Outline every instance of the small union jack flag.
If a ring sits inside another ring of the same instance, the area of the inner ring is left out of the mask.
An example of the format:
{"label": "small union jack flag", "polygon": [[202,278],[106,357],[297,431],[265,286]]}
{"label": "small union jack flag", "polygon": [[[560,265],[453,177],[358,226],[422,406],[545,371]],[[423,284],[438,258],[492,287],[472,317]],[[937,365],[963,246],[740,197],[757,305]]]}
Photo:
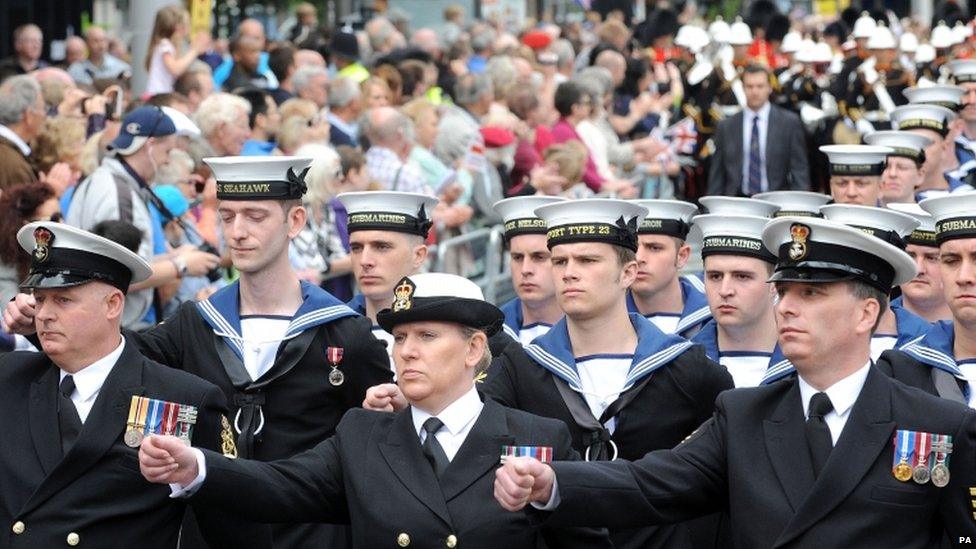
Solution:
{"label": "small union jack flag", "polygon": [[670,148],[675,154],[686,155],[693,155],[697,144],[698,134],[696,130],[694,120],[687,116],[665,130],[663,135],[670,144]]}

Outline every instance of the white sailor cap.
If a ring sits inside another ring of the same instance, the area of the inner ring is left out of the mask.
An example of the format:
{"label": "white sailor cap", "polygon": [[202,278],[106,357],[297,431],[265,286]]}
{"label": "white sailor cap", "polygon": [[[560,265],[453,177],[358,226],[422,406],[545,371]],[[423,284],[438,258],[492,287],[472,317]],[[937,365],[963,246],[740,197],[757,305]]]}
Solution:
{"label": "white sailor cap", "polygon": [[955,59],[947,62],[953,79],[956,84],[967,82],[976,82],[976,59]]}
{"label": "white sailor cap", "polygon": [[763,231],[763,244],[778,257],[775,270],[769,281],[794,281],[808,283],[819,283],[843,280],[856,280],[864,282],[887,294],[895,286],[900,286],[915,277],[916,267],[914,260],[904,251],[880,239],[843,224],[823,219],[786,217],[772,220]]}
{"label": "white sailor cap", "polygon": [[753,198],[718,196],[706,196],[699,200],[705,213],[712,214],[751,216],[766,218],[773,217],[775,213],[781,209],[779,205],[769,201]]}
{"label": "white sailor cap", "polygon": [[915,54],[914,59],[916,63],[927,63],[933,61],[937,55],[935,48],[930,44],[926,43],[918,44]]}
{"label": "white sailor cap", "polygon": [[737,16],[735,22],[730,27],[730,31],[728,43],[732,45],[751,45],[753,41],[751,30],[748,25],[743,21],[741,16]]}
{"label": "white sailor cap", "polygon": [[935,48],[940,49],[948,48],[960,42],[958,38],[951,28],[946,25],[945,21],[939,21],[937,25],[931,30],[929,43]]}
{"label": "white sailor cap", "polygon": [[933,217],[916,203],[890,203],[885,206],[890,209],[913,216],[920,223],[905,239],[907,244],[917,245],[931,247],[939,247],[936,241],[935,222]]}
{"label": "white sailor cap", "polygon": [[902,52],[909,53],[913,53],[917,50],[919,43],[917,36],[910,32],[904,32],[899,39],[899,48]]}
{"label": "white sailor cap", "polygon": [[924,129],[933,131],[943,136],[947,134],[950,122],[955,119],[955,113],[950,109],[936,105],[924,104],[908,104],[896,108],[889,114],[893,126],[900,130]]}
{"label": "white sailor cap", "polygon": [[718,43],[727,43],[731,32],[731,28],[721,15],[718,15],[713,22],[709,24],[707,31],[712,40]]}
{"label": "white sailor cap", "polygon": [[782,53],[795,53],[799,51],[803,45],[803,38],[801,34],[795,31],[788,31],[783,38],[780,49]]}
{"label": "white sailor cap", "polygon": [[348,214],[347,229],[349,233],[361,230],[371,230],[399,232],[426,237],[432,224],[430,213],[438,203],[438,198],[424,194],[390,191],[365,191],[338,194],[337,197],[347,209]]}
{"label": "white sailor cap", "polygon": [[601,198],[589,198],[553,203],[537,208],[534,213],[547,223],[547,245],[550,249],[559,244],[582,242],[602,242],[620,246],[634,251],[638,248],[637,229],[647,212],[646,208],[632,201]]}
{"label": "white sailor cap", "polygon": [[229,157],[211,157],[203,159],[211,169],[217,182],[217,199],[222,200],[288,200],[301,199],[307,189],[304,178],[312,162],[312,158],[288,156],[233,156]]}
{"label": "white sailor cap", "polygon": [[920,207],[934,217],[937,244],[941,244],[947,240],[976,238],[976,193],[954,193],[946,195],[930,198],[919,203]]}
{"label": "white sailor cap", "polygon": [[892,149],[888,156],[897,156],[912,159],[920,166],[925,162],[925,148],[932,144],[932,140],[923,135],[906,131],[894,130],[883,130],[874,132],[865,136],[865,140],[869,145],[882,146]]}
{"label": "white sailor cap", "polygon": [[903,250],[906,244],[905,240],[919,224],[918,220],[907,214],[884,208],[845,204],[832,204],[821,207],[821,213],[825,219],[842,223],[872,235]]}
{"label": "white sailor cap", "polygon": [[965,92],[965,89],[959,86],[951,85],[935,85],[931,86],[906,88],[903,92],[911,104],[925,104],[942,106],[951,110],[957,110],[960,105],[962,96]]}
{"label": "white sailor cap", "polygon": [[852,37],[856,39],[869,39],[877,26],[877,22],[873,19],[867,11],[863,11],[860,16],[855,22],[853,28]]}
{"label": "white sailor cap", "polygon": [[662,234],[682,239],[686,239],[691,226],[692,217],[697,213],[698,209],[694,204],[678,200],[648,199],[632,200],[648,210],[639,228],[639,234]]}
{"label": "white sailor cap", "polygon": [[20,285],[21,289],[40,289],[76,286],[95,280],[111,285],[126,293],[130,284],[144,281],[152,275],[152,269],[145,259],[121,245],[92,233],[66,224],[43,221],[30,223],[20,228],[16,236],[20,246],[31,255],[31,264],[27,275]]}
{"label": "white sailor cap", "polygon": [[684,47],[694,53],[698,53],[708,46],[710,42],[708,32],[704,29],[695,25],[687,24],[680,27],[674,39],[674,44],[680,47]]}
{"label": "white sailor cap", "polygon": [[812,43],[812,42],[799,51],[796,57],[798,62],[805,63],[828,63],[832,61],[833,57],[833,53],[828,44],[822,42]]}
{"label": "white sailor cap", "polygon": [[546,205],[567,200],[563,197],[537,195],[539,196],[521,196],[504,199],[495,203],[493,207],[496,214],[503,219],[504,227],[504,234],[506,241],[521,234],[539,234],[544,235],[548,232],[545,221],[537,217],[534,212],[536,208]]}
{"label": "white sailor cap", "polygon": [[702,234],[701,256],[704,258],[710,255],[742,255],[757,258],[772,263],[776,263],[776,256],[770,253],[762,244],[762,232],[769,220],[768,218],[748,215],[722,214],[712,214],[697,215],[693,219],[695,226]]}
{"label": "white sailor cap", "polygon": [[818,149],[828,156],[830,176],[880,176],[885,168],[886,157],[894,150],[888,147],[868,145],[825,145]]}
{"label": "white sailor cap", "polygon": [[898,45],[893,33],[883,23],[877,25],[871,32],[870,36],[866,45],[867,49],[875,50],[888,49],[896,49]]}
{"label": "white sailor cap", "polygon": [[782,190],[755,194],[752,198],[772,202],[780,207],[773,217],[820,217],[819,208],[831,200],[831,196],[820,193],[805,191]]}
{"label": "white sailor cap", "polygon": [[392,332],[394,327],[401,324],[425,321],[451,322],[482,330],[490,337],[499,331],[504,320],[504,315],[495,305],[486,302],[481,288],[471,280],[457,275],[444,273],[424,273],[403,277],[394,288],[394,300],[389,308],[377,312],[377,323],[388,332]]}
{"label": "white sailor cap", "polygon": [[957,43],[964,43],[967,39],[973,35],[973,30],[971,26],[962,22],[961,20],[957,20],[952,30],[956,39]]}

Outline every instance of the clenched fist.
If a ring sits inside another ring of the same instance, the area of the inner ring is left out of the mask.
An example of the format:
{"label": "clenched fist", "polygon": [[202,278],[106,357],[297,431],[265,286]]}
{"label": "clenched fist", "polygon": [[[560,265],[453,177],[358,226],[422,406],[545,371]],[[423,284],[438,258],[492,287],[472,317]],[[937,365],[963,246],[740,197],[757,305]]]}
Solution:
{"label": "clenched fist", "polygon": [[144,439],[140,447],[139,456],[140,468],[143,475],[149,482],[160,484],[177,484],[183,487],[187,486],[195,480],[199,473],[196,457],[192,449],[176,437],[152,435]]}
{"label": "clenched fist", "polygon": [[504,465],[496,470],[496,478],[494,486],[494,496],[504,509],[511,511],[521,510],[527,504],[532,502],[547,503],[551,498],[555,474],[551,467],[531,457],[507,458]]}
{"label": "clenched fist", "polygon": [[367,410],[391,412],[395,412],[403,409],[407,406],[407,402],[396,384],[390,383],[373,386],[368,389],[362,407]]}

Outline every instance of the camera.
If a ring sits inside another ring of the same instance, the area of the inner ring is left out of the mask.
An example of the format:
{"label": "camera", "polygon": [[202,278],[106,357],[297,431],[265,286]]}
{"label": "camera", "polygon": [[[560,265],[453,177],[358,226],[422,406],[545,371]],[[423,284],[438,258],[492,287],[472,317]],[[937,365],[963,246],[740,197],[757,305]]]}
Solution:
{"label": "camera", "polygon": [[[221,267],[216,267],[208,272],[206,275],[207,279],[211,282],[216,282],[222,278]],[[208,243],[205,242],[197,247],[199,251],[215,255],[219,257],[221,254],[217,249]]]}

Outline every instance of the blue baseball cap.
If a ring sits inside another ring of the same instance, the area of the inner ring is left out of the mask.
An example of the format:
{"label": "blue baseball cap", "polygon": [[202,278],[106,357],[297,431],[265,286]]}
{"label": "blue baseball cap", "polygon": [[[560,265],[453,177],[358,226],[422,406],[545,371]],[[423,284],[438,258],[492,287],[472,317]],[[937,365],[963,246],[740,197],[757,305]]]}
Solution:
{"label": "blue baseball cap", "polygon": [[109,151],[115,154],[127,155],[136,152],[146,142],[149,137],[163,137],[175,134],[176,130],[174,122],[161,108],[154,106],[143,106],[131,111],[123,118],[121,130],[118,135],[108,147]]}
{"label": "blue baseball cap", "polygon": [[177,217],[182,216],[189,208],[189,202],[175,185],[157,185],[153,187],[153,191],[170,213]]}

